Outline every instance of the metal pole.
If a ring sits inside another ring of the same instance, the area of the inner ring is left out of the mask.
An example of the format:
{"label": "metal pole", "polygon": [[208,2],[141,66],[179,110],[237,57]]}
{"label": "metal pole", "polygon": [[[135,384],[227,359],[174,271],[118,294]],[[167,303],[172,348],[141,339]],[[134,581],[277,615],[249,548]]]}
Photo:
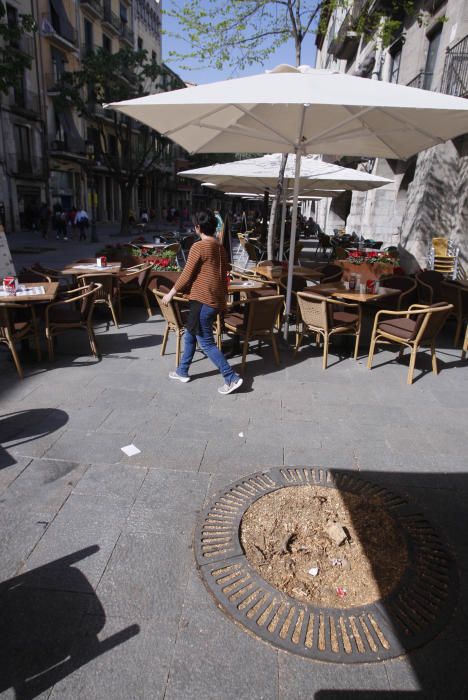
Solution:
{"label": "metal pole", "polygon": [[92,185],[91,189],[92,205],[92,211],[91,232],[91,242],[95,243],[99,240],[97,235],[96,224],[96,180],[95,175],[96,174],[92,173],[92,179],[91,183]]}
{"label": "metal pole", "polygon": [[[302,156],[301,147],[300,145],[295,148],[295,156],[296,160],[295,167],[295,177],[293,195],[293,205],[291,228],[291,233],[289,253],[286,304],[284,332],[284,339],[288,340],[289,322],[289,317],[291,304],[293,273],[295,251],[297,216],[297,211],[299,191],[301,158]],[[302,138],[302,132],[304,119],[303,115],[301,127],[301,136],[299,144]]]}
{"label": "metal pole", "polygon": [[285,224],[287,208],[287,198],[289,186],[289,180],[286,180],[283,185],[282,200],[281,228],[280,229],[280,239],[279,254],[278,256],[280,261],[282,261],[284,249]]}

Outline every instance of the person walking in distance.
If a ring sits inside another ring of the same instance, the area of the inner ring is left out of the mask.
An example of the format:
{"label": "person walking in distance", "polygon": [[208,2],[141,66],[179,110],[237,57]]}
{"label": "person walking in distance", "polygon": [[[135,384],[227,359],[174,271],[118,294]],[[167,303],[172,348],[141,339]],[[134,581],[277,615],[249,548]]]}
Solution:
{"label": "person walking in distance", "polygon": [[176,370],[169,373],[169,378],[185,383],[191,380],[188,373],[196,348],[197,340],[202,350],[218,369],[224,378],[224,385],[217,390],[221,394],[230,394],[242,386],[243,380],[231,367],[216,345],[213,335],[213,324],[218,313],[226,309],[227,283],[227,260],[225,250],[217,241],[215,237],[217,221],[211,209],[197,213],[195,221],[195,229],[201,240],[193,244],[190,250],[185,268],[171,290],[163,298],[163,303],[168,304],[177,292],[188,291],[190,303],[189,314],[184,335],[184,348],[181,361]]}
{"label": "person walking in distance", "polygon": [[79,232],[79,240],[86,240],[86,233],[89,223],[89,219],[86,211],[82,208],[76,213],[75,220],[75,224],[78,228]]}

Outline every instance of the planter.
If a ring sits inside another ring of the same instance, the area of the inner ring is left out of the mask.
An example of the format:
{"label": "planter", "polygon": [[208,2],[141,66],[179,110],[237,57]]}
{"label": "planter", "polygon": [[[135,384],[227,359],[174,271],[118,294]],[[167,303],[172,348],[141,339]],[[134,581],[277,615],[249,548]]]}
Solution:
{"label": "planter", "polygon": [[361,283],[364,284],[369,280],[376,280],[382,277],[394,274],[394,272],[396,265],[388,263],[370,263],[366,262],[359,264],[352,263],[346,260],[337,260],[332,263],[340,266],[343,270],[343,281],[349,280],[352,274],[359,274],[361,277]]}

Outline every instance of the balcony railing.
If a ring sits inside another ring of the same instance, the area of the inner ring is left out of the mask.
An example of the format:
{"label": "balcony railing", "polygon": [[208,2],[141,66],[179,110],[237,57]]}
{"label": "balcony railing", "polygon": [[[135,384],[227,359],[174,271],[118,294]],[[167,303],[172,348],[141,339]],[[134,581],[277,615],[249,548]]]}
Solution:
{"label": "balcony railing", "polygon": [[50,149],[52,153],[63,153],[71,156],[75,155],[84,156],[86,152],[86,146],[85,141],[83,138],[65,133],[62,139],[52,139],[50,142]]}
{"label": "balcony railing", "polygon": [[355,30],[357,21],[359,17],[365,9],[366,0],[355,0],[352,7],[345,16],[338,30],[328,46],[328,53],[333,54],[336,58],[348,60],[354,56],[359,46],[360,36]]}
{"label": "balcony railing", "polygon": [[451,48],[447,49],[441,86],[441,92],[455,96],[468,97],[468,36],[467,36]]}
{"label": "balcony railing", "polygon": [[406,86],[423,89],[431,89],[431,85],[433,73],[429,73],[424,71],[420,71]]}
{"label": "balcony railing", "polygon": [[87,11],[94,16],[102,18],[104,13],[104,8],[101,0],[80,0],[80,5],[82,9]]}
{"label": "balcony railing", "polygon": [[40,114],[40,99],[38,94],[29,90],[14,89],[13,96],[13,101],[10,108],[15,111],[16,110],[30,112],[36,114]]}
{"label": "balcony railing", "polygon": [[43,175],[44,168],[43,167],[43,160],[41,157],[25,154],[12,152],[8,154],[8,163],[11,171],[15,176],[24,177],[39,177]]}
{"label": "balcony railing", "polygon": [[41,24],[41,32],[43,36],[52,38],[59,43],[64,48],[75,49],[77,45],[77,30],[67,21],[59,21],[55,19],[54,20],[50,14],[43,14]]}
{"label": "balcony railing", "polygon": [[105,0],[104,2],[103,15],[103,23],[116,34],[120,34],[121,28],[121,21],[120,17],[111,10],[111,6],[110,2]]}
{"label": "balcony railing", "polygon": [[14,40],[10,41],[9,45],[12,50],[32,58],[34,57],[34,42],[32,37],[23,35]]}
{"label": "balcony railing", "polygon": [[60,93],[61,87],[61,75],[54,73],[47,73],[45,76],[46,89],[49,94],[56,94]]}
{"label": "balcony railing", "polygon": [[122,22],[121,25],[120,34],[119,38],[121,41],[125,41],[133,47],[134,45],[134,32],[126,23]]}

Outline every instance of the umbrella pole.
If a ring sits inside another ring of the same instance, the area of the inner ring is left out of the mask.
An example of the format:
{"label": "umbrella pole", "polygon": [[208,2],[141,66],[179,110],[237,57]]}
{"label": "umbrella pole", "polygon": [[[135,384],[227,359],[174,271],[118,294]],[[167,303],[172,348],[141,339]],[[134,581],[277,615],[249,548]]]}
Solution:
{"label": "umbrella pole", "polygon": [[287,180],[286,184],[283,188],[282,199],[282,209],[281,220],[280,237],[279,256],[279,260],[282,261],[284,249],[285,222],[286,218],[287,204],[287,195],[289,187],[289,180]]}
{"label": "umbrella pole", "polygon": [[[299,144],[295,149],[295,177],[293,195],[291,231],[288,268],[285,321],[284,330],[284,338],[287,342],[289,329],[289,319],[291,304],[292,286],[296,236],[297,214],[297,209],[299,192],[300,178],[300,172],[302,152],[301,146]],[[302,120],[300,137],[298,141],[301,144],[304,119],[305,107]]]}

